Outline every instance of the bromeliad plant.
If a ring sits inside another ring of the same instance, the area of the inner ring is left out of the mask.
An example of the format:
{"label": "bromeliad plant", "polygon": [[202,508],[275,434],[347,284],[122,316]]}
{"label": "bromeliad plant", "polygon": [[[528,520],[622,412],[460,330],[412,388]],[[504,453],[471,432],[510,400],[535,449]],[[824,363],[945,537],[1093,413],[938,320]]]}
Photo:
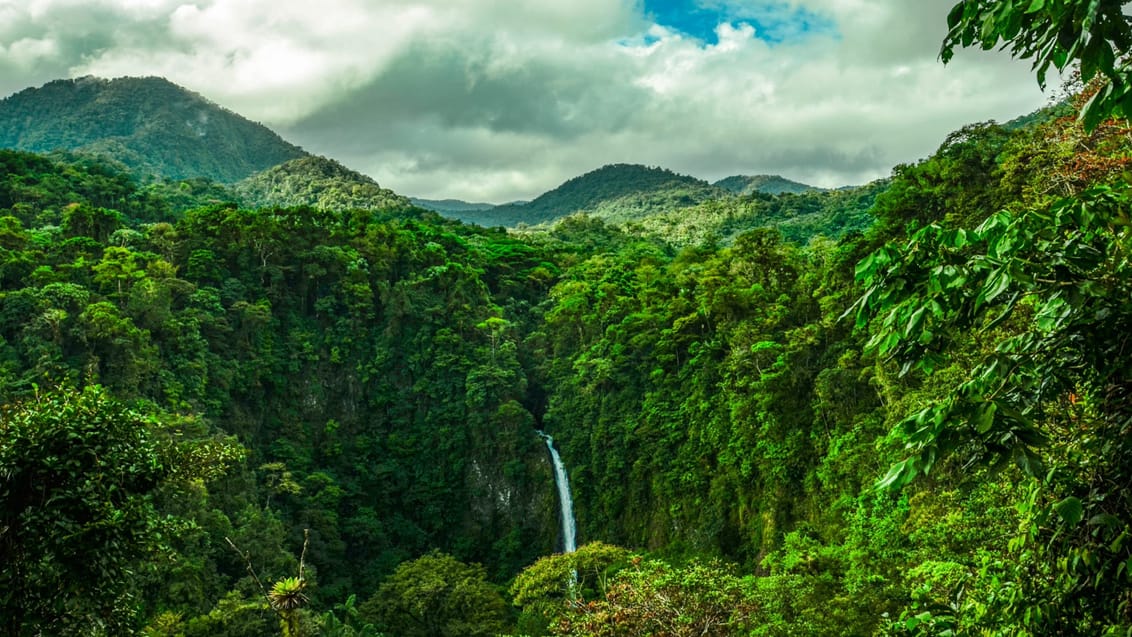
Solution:
{"label": "bromeliad plant", "polygon": [[259,587],[270,608],[280,617],[283,637],[297,637],[300,633],[300,619],[299,612],[309,601],[304,591],[308,583],[304,576],[306,551],[309,545],[309,529],[304,529],[304,544],[299,563],[297,577],[284,578],[274,583],[269,592],[264,586],[253,566],[248,553],[240,551],[230,538],[225,538],[228,543],[244,560],[248,572]]}

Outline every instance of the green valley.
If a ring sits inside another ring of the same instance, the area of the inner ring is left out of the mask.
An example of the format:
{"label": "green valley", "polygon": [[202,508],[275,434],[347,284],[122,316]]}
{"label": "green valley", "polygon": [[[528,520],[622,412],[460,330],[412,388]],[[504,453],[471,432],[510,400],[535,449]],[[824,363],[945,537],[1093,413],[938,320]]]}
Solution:
{"label": "green valley", "polygon": [[[706,181],[658,168],[615,163],[578,177],[529,202],[502,205],[408,199],[333,160],[309,153],[160,79],[66,80],[18,93],[0,107],[0,276],[0,618],[0,635],[195,637],[559,636],[563,637],[1075,635],[1132,635],[1132,361],[1127,342],[1132,330],[1132,126],[1125,98],[1132,70],[1096,42],[1125,55],[1132,47],[1132,25],[1096,2],[959,2],[944,47],[1002,46],[1060,69],[1077,55],[1083,75],[1067,101],[1006,125],[974,122],[948,135],[931,155],[864,186],[827,190],[765,175]],[[158,102],[149,113],[115,104]]]}

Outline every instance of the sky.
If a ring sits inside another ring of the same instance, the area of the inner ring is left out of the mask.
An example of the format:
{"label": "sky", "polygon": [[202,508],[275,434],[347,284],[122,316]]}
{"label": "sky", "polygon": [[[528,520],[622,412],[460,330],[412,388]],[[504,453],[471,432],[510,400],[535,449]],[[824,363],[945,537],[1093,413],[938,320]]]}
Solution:
{"label": "sky", "polygon": [[614,162],[659,166],[712,181],[735,174],[776,174],[825,188],[865,183],[931,154],[950,132],[972,122],[1013,119],[1047,103],[1027,64],[996,52],[962,51],[946,67],[937,58],[952,0],[0,0],[0,96],[65,77],[163,76],[253,120],[264,123],[309,152],[332,157],[404,195],[494,202],[530,199],[572,177]]}

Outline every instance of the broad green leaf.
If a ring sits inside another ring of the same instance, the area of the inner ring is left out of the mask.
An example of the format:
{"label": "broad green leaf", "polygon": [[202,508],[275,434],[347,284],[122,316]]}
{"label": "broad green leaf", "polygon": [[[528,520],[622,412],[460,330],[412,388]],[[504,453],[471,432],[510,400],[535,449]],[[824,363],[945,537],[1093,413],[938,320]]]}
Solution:
{"label": "broad green leaf", "polygon": [[913,335],[917,334],[923,324],[923,321],[927,308],[926,306],[922,306],[914,312],[913,312],[906,325],[903,332],[903,337],[906,339],[912,339]]}
{"label": "broad green leaf", "polygon": [[1062,297],[1058,295],[1047,300],[1035,317],[1035,323],[1038,328],[1047,332],[1053,331],[1061,327],[1066,318],[1071,314],[1072,308]]}
{"label": "broad green leaf", "polygon": [[916,458],[909,458],[905,460],[895,464],[891,467],[885,476],[874,485],[875,490],[899,490],[908,484],[915,478],[918,473]]}
{"label": "broad green leaf", "polygon": [[992,273],[988,279],[979,295],[976,303],[976,307],[984,303],[990,303],[1009,288],[1011,280],[1004,270],[1000,269]]}
{"label": "broad green leaf", "polygon": [[1083,505],[1080,499],[1070,496],[1053,505],[1053,508],[1068,526],[1075,526],[1080,522],[1083,516]]}
{"label": "broad green leaf", "polygon": [[978,411],[975,423],[976,429],[979,434],[985,434],[990,430],[994,422],[994,417],[997,410],[997,405],[993,402],[985,405]]}

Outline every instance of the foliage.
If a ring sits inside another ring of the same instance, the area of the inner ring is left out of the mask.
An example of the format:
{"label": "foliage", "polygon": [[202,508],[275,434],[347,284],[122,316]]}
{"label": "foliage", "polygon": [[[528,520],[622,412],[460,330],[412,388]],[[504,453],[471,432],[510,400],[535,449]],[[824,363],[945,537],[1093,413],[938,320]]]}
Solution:
{"label": "foliage", "polygon": [[625,224],[626,232],[648,237],[657,237],[676,247],[707,244],[717,241],[728,245],[744,233],[760,228],[775,228],[787,239],[802,244],[820,236],[836,239],[868,229],[874,220],[871,208],[875,200],[887,187],[887,182],[879,181],[862,187],[825,191],[810,189],[797,193],[786,191],[772,195],[757,191],[747,196],[710,200],[695,206],[674,211],[659,212]]}
{"label": "foliage", "polygon": [[498,589],[486,581],[486,573],[482,566],[465,564],[448,555],[435,551],[416,559],[402,563],[381,585],[377,592],[359,608],[360,614],[386,631],[407,637],[434,637],[485,636],[498,634],[505,627],[506,607]]}
{"label": "foliage", "polygon": [[[1031,525],[1018,540],[1023,547],[1050,533],[1056,541],[1045,549],[1071,559],[1052,576],[1050,608],[1020,618],[1025,624],[1089,626],[1101,632],[1126,629],[1121,589],[1129,582],[1120,566],[1131,557],[1120,539],[1132,520],[1127,501],[1108,486],[1124,480],[1130,452],[1122,442],[1129,420],[1127,393],[1132,373],[1123,351],[1131,320],[1127,300],[1132,292],[1132,271],[1129,267],[1128,186],[1095,188],[1044,209],[992,215],[974,231],[927,226],[900,249],[884,248],[862,261],[858,272],[867,289],[859,305],[861,324],[872,314],[882,315],[870,347],[901,362],[904,373],[932,371],[943,363],[942,355],[957,334],[976,328],[992,336],[993,344],[949,399],[910,415],[899,427],[913,456],[894,466],[881,485],[900,486],[931,470],[939,459],[955,452],[989,465],[1012,460],[1023,473],[1045,483],[1025,507]],[[1102,585],[1115,596],[1082,595],[1085,587]],[[1042,447],[1056,446],[1043,457]]]}
{"label": "foliage", "polygon": [[521,609],[520,628],[535,634],[544,634],[550,625],[570,606],[586,599],[593,599],[606,591],[611,577],[627,565],[629,553],[626,549],[600,542],[591,542],[581,546],[574,552],[550,555],[540,559],[520,572],[515,578],[509,590],[513,604]]}
{"label": "foliage", "polygon": [[[317,158],[272,171],[274,194],[301,195],[316,206],[241,208],[226,190],[207,180],[140,184],[114,165],[87,157],[0,153],[0,403],[34,405],[37,385],[102,386],[143,414],[168,412],[145,429],[161,470],[140,509],[174,525],[161,537],[118,537],[131,569],[113,598],[153,635],[263,635],[280,625],[230,538],[279,597],[301,602],[284,628],[291,633],[374,634],[378,628],[432,633],[682,634],[690,629],[758,634],[1101,634],[1126,629],[1128,497],[1116,486],[1127,482],[1128,185],[1120,178],[1130,152],[1126,123],[1107,121],[1088,132],[1056,107],[1024,124],[967,126],[949,136],[933,155],[859,190],[696,199],[704,184],[659,170],[613,166],[571,183],[559,199],[600,211],[516,234],[464,225],[383,197],[351,199],[358,180]],[[551,555],[559,526],[551,468],[537,430],[552,432],[570,475],[581,537],[652,552],[626,568],[627,549],[593,541],[572,555]],[[289,551],[301,529],[310,529],[309,550],[300,558]],[[518,618],[508,613],[496,586],[508,582]],[[603,219],[646,212],[649,216],[617,227]],[[88,591],[65,589],[68,604],[86,603]],[[895,463],[888,480],[899,493],[871,487]],[[657,189],[634,192],[634,176]]]}
{"label": "foliage", "polygon": [[134,570],[154,558],[164,546],[162,532],[170,527],[153,505],[160,483],[178,474],[192,478],[219,466],[214,461],[193,467],[175,466],[176,457],[163,451],[159,422],[153,414],[134,410],[111,398],[99,387],[90,387],[80,393],[69,391],[43,392],[28,400],[4,406],[0,423],[0,494],[5,504],[0,522],[0,553],[5,567],[0,575],[1,602],[9,634],[131,634],[135,617],[130,599],[135,595]]}
{"label": "foliage", "polygon": [[746,583],[733,575],[720,563],[694,563],[684,567],[674,568],[662,562],[635,557],[631,568],[620,571],[605,588],[601,597],[593,601],[579,600],[570,602],[553,628],[553,634],[592,637],[652,635],[674,637],[747,635],[751,627],[751,617],[755,608],[748,595]]}
{"label": "foliage", "polygon": [[360,618],[360,611],[356,604],[356,595],[350,595],[345,602],[335,605],[334,609],[326,612],[320,617],[321,626],[318,633],[323,637],[378,637],[379,634],[373,624],[365,622]]}
{"label": "foliage", "polygon": [[717,181],[714,185],[737,195],[748,195],[758,192],[775,195],[786,193],[798,194],[821,189],[787,179],[777,175],[759,175],[749,176],[737,175]]}
{"label": "foliage", "polygon": [[1039,84],[1045,86],[1047,74],[1051,67],[1063,71],[1078,63],[1082,79],[1087,84],[1095,77],[1102,77],[1106,83],[1081,112],[1085,128],[1091,130],[1111,115],[1132,116],[1132,68],[1124,56],[1132,47],[1132,26],[1123,10],[1128,0],[964,0],[954,5],[948,16],[949,32],[940,51],[944,63],[952,58],[955,48],[977,45],[986,50],[999,46],[1021,59],[1032,59]]}
{"label": "foliage", "polygon": [[[1112,179],[1127,140],[1118,134],[1127,124],[1102,121],[1111,113],[1125,113],[1126,65],[1116,57],[1132,46],[1122,2],[964,2],[954,8],[943,53],[978,40],[986,49],[1005,39],[1017,56],[1035,57],[1040,83],[1051,63],[1059,69],[1078,58],[1085,83],[1099,73],[1109,82],[1082,109],[1086,132],[1104,141],[1078,158],[1073,147],[1065,155],[1078,166],[1063,179],[1065,199],[1028,196],[1029,204],[990,214],[977,227],[926,225],[901,245],[883,247],[861,262],[856,273],[866,289],[857,305],[859,325],[873,327],[869,348],[897,363],[901,376],[930,380],[943,366],[961,365],[968,373],[943,400],[911,412],[894,432],[912,455],[894,466],[878,486],[901,487],[959,455],[967,467],[1014,465],[1027,480],[1017,506],[1020,525],[1004,552],[986,554],[976,569],[941,563],[929,580],[948,580],[963,594],[931,595],[929,584],[890,628],[895,634],[954,634],[973,630],[993,634],[1125,634],[1130,631],[1126,540],[1132,512],[1120,486],[1128,479],[1128,389],[1132,376],[1124,343],[1129,327],[1129,186],[1124,178],[1082,190],[1073,183]],[[1023,152],[1046,160],[1053,145],[1022,145]],[[1067,166],[1055,153],[1051,163]]]}

